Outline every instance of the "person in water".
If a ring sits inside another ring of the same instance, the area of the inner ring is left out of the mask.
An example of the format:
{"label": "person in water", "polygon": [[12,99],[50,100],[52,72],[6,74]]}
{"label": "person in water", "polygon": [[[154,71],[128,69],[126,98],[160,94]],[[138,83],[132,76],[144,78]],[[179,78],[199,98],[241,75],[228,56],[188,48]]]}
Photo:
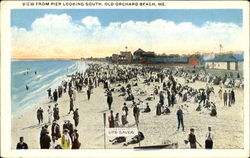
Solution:
{"label": "person in water", "polygon": [[27,84],[26,87],[27,92],[29,88]]}

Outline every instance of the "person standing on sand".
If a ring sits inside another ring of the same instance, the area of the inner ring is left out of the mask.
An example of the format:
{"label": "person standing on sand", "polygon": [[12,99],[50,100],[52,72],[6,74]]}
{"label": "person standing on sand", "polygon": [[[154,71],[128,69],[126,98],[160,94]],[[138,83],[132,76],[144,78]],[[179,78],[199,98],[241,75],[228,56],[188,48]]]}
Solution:
{"label": "person standing on sand", "polygon": [[48,126],[46,125],[42,127],[40,134],[40,147],[41,149],[43,145],[42,142],[43,144],[42,140],[44,136],[45,136],[48,131],[47,127],[48,129]]}
{"label": "person standing on sand", "polygon": [[200,105],[203,101],[203,106],[204,106],[206,99],[206,95],[204,91],[205,90],[203,90],[200,97],[201,98],[199,103]]}
{"label": "person standing on sand", "polygon": [[71,96],[70,101],[70,106],[69,113],[68,113],[69,115],[72,110],[74,113],[74,109],[73,106],[74,108],[73,99]]}
{"label": "person standing on sand", "polygon": [[179,108],[177,112],[177,114],[178,126],[177,131],[178,131],[180,127],[180,123],[182,125],[182,129],[184,132],[184,128],[183,117],[183,110],[182,112],[180,105]]}
{"label": "person standing on sand", "polygon": [[50,136],[48,135],[49,133],[47,130],[46,133],[42,138],[41,141],[41,149],[49,149],[50,148],[50,144],[51,140]]}
{"label": "person standing on sand", "polygon": [[53,115],[53,111],[50,105],[48,107],[47,113],[48,111],[48,123],[52,123],[51,122]]}
{"label": "person standing on sand", "polygon": [[24,142],[24,137],[20,137],[20,141],[21,142],[17,143],[16,149],[28,149],[28,145]]}
{"label": "person standing on sand", "polygon": [[108,106],[110,111],[111,110],[111,106],[113,101],[112,93],[110,92],[108,92],[107,96],[107,100]]}
{"label": "person standing on sand", "polygon": [[231,100],[232,104],[235,104],[235,93],[233,89],[232,88],[231,95]]}
{"label": "person standing on sand", "polygon": [[51,128],[51,134],[52,138],[55,137],[56,139],[61,138],[60,127],[56,120],[54,120],[52,125]]}
{"label": "person standing on sand", "polygon": [[222,100],[222,96],[223,92],[221,86],[220,89],[218,92],[220,100]]}
{"label": "person standing on sand", "polygon": [[53,93],[53,96],[54,102],[57,102],[58,98],[58,93],[56,88]]}
{"label": "person standing on sand", "polygon": [[59,112],[59,108],[57,107],[58,103],[56,103],[54,108],[53,111],[54,113],[53,114],[54,120],[59,120],[60,119]]}
{"label": "person standing on sand", "polygon": [[200,147],[202,147],[200,143],[196,140],[196,137],[194,133],[194,129],[192,127],[190,130],[190,135],[189,133],[187,142],[189,142],[191,150],[192,149],[196,149],[197,147],[196,148],[196,143],[198,143]]}
{"label": "person standing on sand", "polygon": [[88,100],[90,100],[91,92],[90,88],[88,88],[87,92],[87,96]]}
{"label": "person standing on sand", "polygon": [[37,111],[37,117],[39,125],[41,123],[43,123],[43,110],[40,106],[39,109]]}
{"label": "person standing on sand", "polygon": [[51,88],[50,87],[47,91],[48,93],[48,97],[50,100],[51,96]]}
{"label": "person standing on sand", "polygon": [[228,106],[231,107],[232,98],[231,93],[231,91],[229,89],[227,96],[228,94]]}
{"label": "person standing on sand", "polygon": [[67,125],[68,131],[70,132],[68,132],[71,139],[72,140],[73,140],[72,136],[74,131],[73,125],[68,119]]}
{"label": "person standing on sand", "polygon": [[77,107],[73,114],[73,118],[75,122],[75,127],[77,127],[79,123],[79,116],[78,109]]}
{"label": "person standing on sand", "polygon": [[227,106],[227,101],[228,97],[226,89],[224,92],[224,96],[223,94],[224,98],[224,106]]}
{"label": "person standing on sand", "polygon": [[125,112],[126,117],[128,114],[128,106],[127,108],[126,103],[124,103],[124,105],[122,109],[122,111],[126,111]]}
{"label": "person standing on sand", "polygon": [[64,129],[61,141],[62,147],[64,149],[70,149],[71,147],[72,142],[68,132],[68,129]]}
{"label": "person standing on sand", "polygon": [[79,138],[79,134],[78,134],[76,129],[75,128],[73,135],[73,139],[72,148],[70,149],[79,149],[81,145],[81,144],[78,139]]}
{"label": "person standing on sand", "polygon": [[113,111],[111,109],[110,114],[110,116],[108,118],[109,124],[109,128],[114,128],[114,120]]}
{"label": "person standing on sand", "polygon": [[212,149],[213,147],[213,135],[211,131],[211,127],[208,127],[208,133],[206,135],[205,145],[205,149]]}
{"label": "person standing on sand", "polygon": [[[71,88],[70,86],[68,92],[69,98],[71,98],[73,94],[73,90]],[[71,83],[71,82],[70,81],[70,83]]]}
{"label": "person standing on sand", "polygon": [[124,126],[128,123],[127,118],[126,112],[127,111],[123,110],[123,113],[121,117],[121,121],[123,126]]}

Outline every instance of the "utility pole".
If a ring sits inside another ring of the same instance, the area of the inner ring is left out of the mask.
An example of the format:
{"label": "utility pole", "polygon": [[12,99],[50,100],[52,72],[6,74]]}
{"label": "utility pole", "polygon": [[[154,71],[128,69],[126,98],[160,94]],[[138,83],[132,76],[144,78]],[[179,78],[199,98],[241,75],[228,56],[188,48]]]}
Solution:
{"label": "utility pole", "polygon": [[106,149],[106,134],[105,130],[106,124],[106,113],[103,113],[104,125],[104,149]]}

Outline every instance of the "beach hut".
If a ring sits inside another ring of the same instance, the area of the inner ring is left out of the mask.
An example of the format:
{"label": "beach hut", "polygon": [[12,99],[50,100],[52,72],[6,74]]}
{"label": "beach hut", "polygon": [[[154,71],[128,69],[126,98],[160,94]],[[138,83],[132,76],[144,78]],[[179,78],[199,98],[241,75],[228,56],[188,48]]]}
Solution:
{"label": "beach hut", "polygon": [[218,55],[216,56],[212,59],[206,60],[205,63],[205,68],[209,69],[213,69],[230,70],[234,70],[238,71],[239,69],[239,62],[242,63],[242,61],[238,60],[231,54],[221,54],[223,55]]}

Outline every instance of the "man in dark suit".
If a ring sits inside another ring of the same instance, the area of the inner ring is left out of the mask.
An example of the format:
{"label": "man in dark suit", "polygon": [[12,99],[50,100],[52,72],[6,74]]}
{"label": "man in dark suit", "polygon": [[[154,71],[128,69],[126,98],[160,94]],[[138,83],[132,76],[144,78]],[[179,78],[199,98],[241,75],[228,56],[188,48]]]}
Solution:
{"label": "man in dark suit", "polygon": [[20,137],[20,142],[17,144],[16,149],[28,149],[28,145],[24,142],[24,137]]}
{"label": "man in dark suit", "polygon": [[77,127],[79,123],[79,116],[78,109],[77,107],[73,114],[73,118],[75,122],[75,127]]}
{"label": "man in dark suit", "polygon": [[110,111],[111,110],[111,106],[113,101],[112,93],[110,92],[109,91],[107,96],[107,100],[108,106]]}
{"label": "man in dark suit", "polygon": [[227,106],[227,101],[228,97],[227,92],[225,89],[223,96],[224,96],[224,106]]}
{"label": "man in dark suit", "polygon": [[178,125],[178,129],[177,129],[178,131],[180,127],[180,123],[182,126],[182,130],[184,131],[183,117],[183,110],[182,112],[181,108],[180,106],[177,112]]}
{"label": "man in dark suit", "polygon": [[51,138],[50,137],[48,134],[49,134],[48,130],[45,135],[42,137],[41,142],[41,149],[49,149],[50,147]]}
{"label": "man in dark suit", "polygon": [[54,120],[52,124],[51,130],[51,134],[52,138],[55,137],[57,139],[61,137],[60,128],[60,127],[56,120]]}

